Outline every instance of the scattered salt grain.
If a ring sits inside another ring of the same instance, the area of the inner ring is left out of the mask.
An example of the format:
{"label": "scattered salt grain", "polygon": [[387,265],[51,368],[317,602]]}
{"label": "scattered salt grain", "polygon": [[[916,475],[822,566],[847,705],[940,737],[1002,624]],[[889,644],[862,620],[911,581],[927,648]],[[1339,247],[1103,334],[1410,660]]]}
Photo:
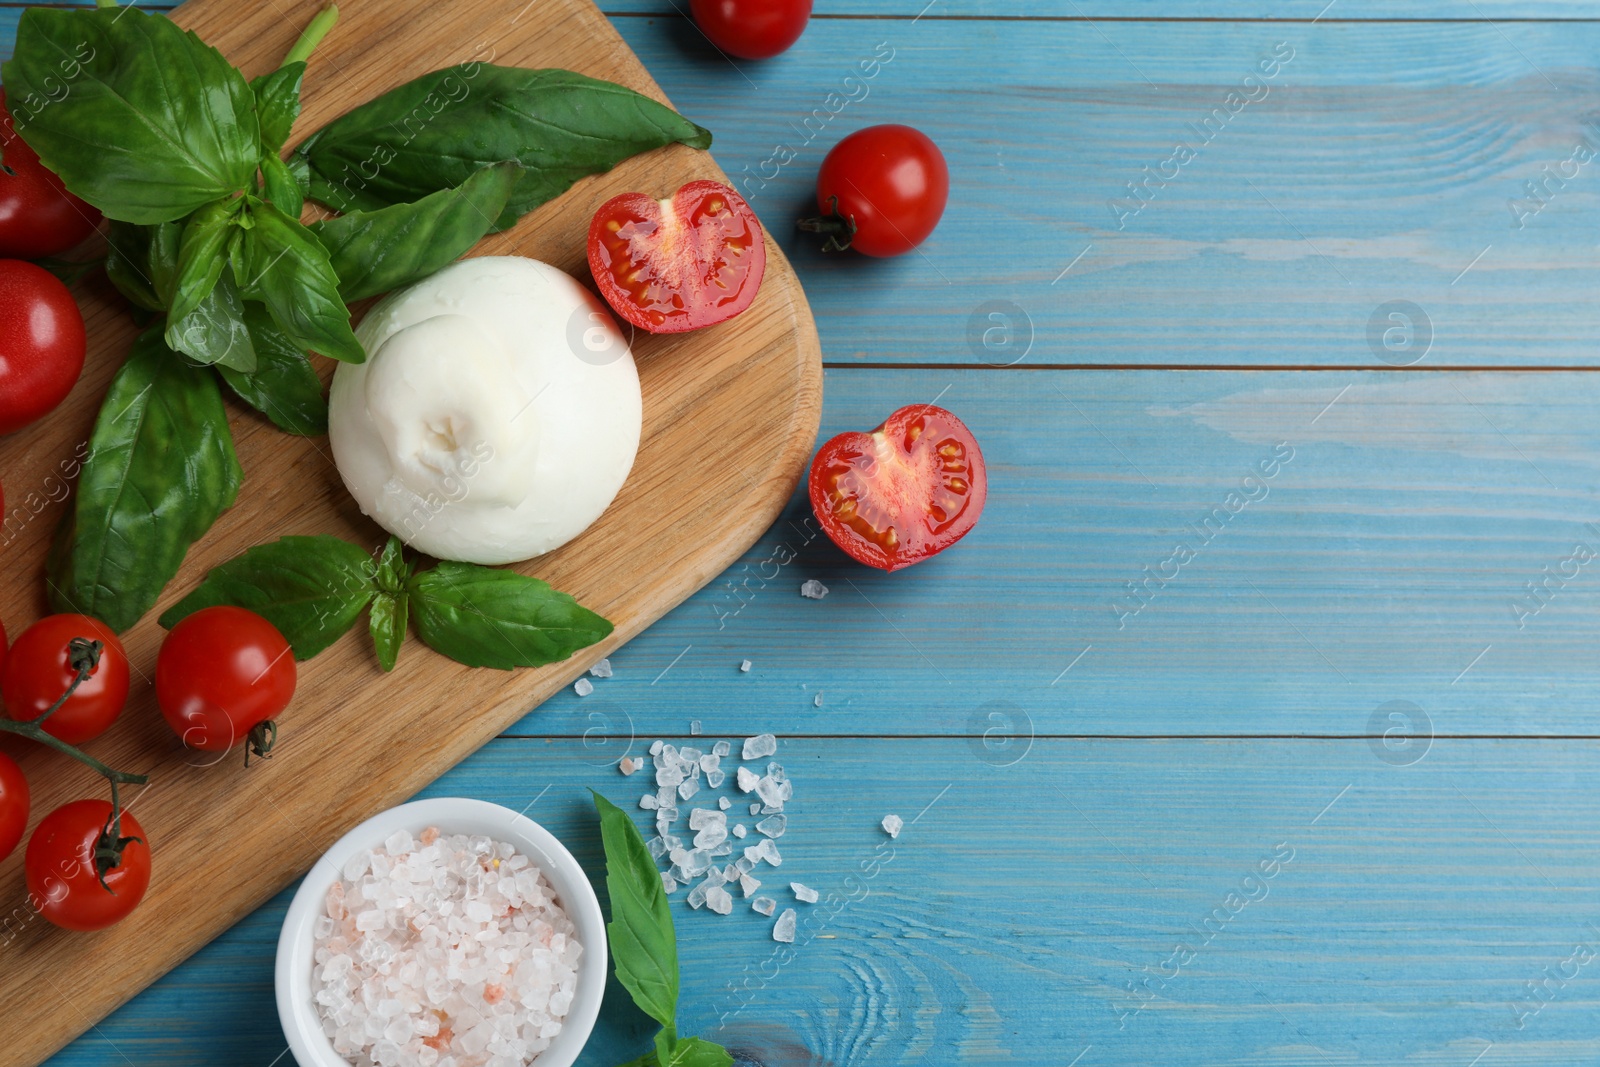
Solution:
{"label": "scattered salt grain", "polygon": [[754,911],[766,916],[770,916],[774,911],[776,907],[776,902],[773,898],[765,896],[758,896],[752,902],[752,907]]}
{"label": "scattered salt grain", "polygon": [[797,915],[794,909],[790,908],[784,910],[777,920],[773,930],[773,939],[778,942],[791,943],[795,940],[797,923]]}
{"label": "scattered salt grain", "polygon": [[603,658],[592,666],[589,670],[590,675],[599,678],[611,678],[614,674],[608,658]]}
{"label": "scattered salt grain", "polygon": [[739,767],[736,771],[736,786],[739,791],[745,793],[752,792],[756,787],[758,776],[747,768]]}
{"label": "scattered salt grain", "polygon": [[639,807],[645,810],[657,810],[659,807],[659,802],[657,798],[654,794],[645,794],[640,798]]}
{"label": "scattered salt grain", "polygon": [[753,816],[761,813],[762,805],[758,802],[749,804],[749,813]]}
{"label": "scattered salt grain", "polygon": [[745,898],[749,898],[753,896],[762,883],[757,879],[750,875],[741,873],[737,880]]}
{"label": "scattered salt grain", "polygon": [[536,1058],[560,1032],[574,995],[582,947],[575,938],[576,930],[540,869],[511,846],[484,836],[442,835],[430,827],[415,841],[407,830],[392,835],[381,848],[352,857],[343,867],[344,878],[330,887],[314,932],[313,1001],[336,1053],[353,1063],[400,1067],[520,1067]]}
{"label": "scattered salt grain", "polygon": [[585,697],[589,695],[594,691],[594,687],[588,678],[579,678],[574,685],[574,690],[579,697]]}
{"label": "scattered salt grain", "polygon": [[718,801],[719,809],[726,811],[732,805],[728,797],[720,797]]}
{"label": "scattered salt grain", "polygon": [[701,734],[702,725],[700,720],[692,720],[690,724],[690,735],[697,736]]}
{"label": "scattered salt grain", "polygon": [[631,775],[637,771],[641,766],[641,762],[631,757],[624,757],[619,763],[619,769],[623,775]]}
{"label": "scattered salt grain", "polygon": [[706,772],[706,783],[708,787],[713,789],[720,788],[726,777],[725,773],[719,769],[715,769]]}
{"label": "scattered salt grain", "polygon": [[741,672],[748,673],[751,669],[752,665],[752,661],[746,659],[742,661],[739,669]]}
{"label": "scattered salt grain", "polygon": [[734,826],[732,832],[733,837],[742,839],[746,837],[748,831],[745,825],[741,823]]}
{"label": "scattered salt grain", "polygon": [[651,745],[649,751],[652,756],[659,756],[662,752],[664,743],[660,740],[654,740]]}
{"label": "scattered salt grain", "polygon": [[766,837],[775,839],[781,837],[786,829],[787,817],[782,814],[775,814],[757,823],[755,829]]}
{"label": "scattered salt grain", "polygon": [[729,756],[731,751],[731,746],[729,741],[725,740],[719,740],[713,746],[712,753],[720,758]]}
{"label": "scattered salt grain", "polygon": [[661,872],[661,877],[664,891],[669,895],[675,892],[679,886],[677,881],[670,872]]}
{"label": "scattered salt grain", "polygon": [[819,600],[827,596],[829,589],[822,583],[814,579],[808,579],[800,586],[800,593],[802,597]]}
{"label": "scattered salt grain", "polygon": [[893,814],[889,814],[884,817],[881,824],[882,828],[892,839],[897,837],[904,824],[900,816]]}
{"label": "scattered salt grain", "polygon": [[707,890],[705,901],[708,908],[717,914],[726,915],[731,912],[733,905],[733,899],[726,889],[719,886]]}
{"label": "scattered salt grain", "polygon": [[797,882],[791,882],[790,886],[797,900],[806,903],[813,903],[817,902],[819,898],[819,894],[817,890],[809,887]]}
{"label": "scattered salt grain", "polygon": [[693,797],[698,791],[700,787],[698,781],[690,779],[680,783],[678,787],[678,793],[681,799],[687,800]]}
{"label": "scattered salt grain", "polygon": [[819,708],[823,706],[824,700],[823,693],[819,691],[815,696],[813,702],[814,706]]}
{"label": "scattered salt grain", "polygon": [[777,752],[778,746],[775,736],[769,733],[746,739],[743,745],[742,755],[745,760],[757,759],[773,755]]}

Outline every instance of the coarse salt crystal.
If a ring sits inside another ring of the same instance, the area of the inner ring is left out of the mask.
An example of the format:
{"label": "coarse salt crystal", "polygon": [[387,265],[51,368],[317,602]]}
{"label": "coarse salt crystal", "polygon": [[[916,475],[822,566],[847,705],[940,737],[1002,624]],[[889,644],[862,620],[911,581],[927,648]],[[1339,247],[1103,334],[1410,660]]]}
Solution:
{"label": "coarse salt crystal", "polygon": [[773,898],[765,896],[758,896],[752,902],[752,906],[753,910],[763,915],[770,916],[776,908],[776,902]]}
{"label": "coarse salt crystal", "polygon": [[762,809],[762,805],[758,802],[749,804],[749,813],[753,816],[761,813]]}
{"label": "coarse salt crystal", "polygon": [[754,736],[745,740],[743,746],[742,755],[744,759],[748,760],[766,757],[776,753],[778,746],[776,738],[773,734],[768,733]]}
{"label": "coarse salt crystal", "polygon": [[813,703],[815,707],[821,708],[824,703],[824,698],[823,694],[820,690],[814,697]]}
{"label": "coarse salt crystal", "polygon": [[719,809],[726,811],[732,805],[728,797],[720,797],[718,801]]}
{"label": "coarse salt crystal", "polygon": [[690,724],[690,732],[692,736],[698,736],[701,732],[701,720],[692,720]]}
{"label": "coarse salt crystal", "polygon": [[602,658],[588,670],[592,676],[599,678],[611,678],[613,675],[613,670],[608,658]]}
{"label": "coarse salt crystal", "polygon": [[897,837],[904,824],[902,818],[895,814],[889,814],[884,817],[881,823],[882,828],[892,839]]}
{"label": "coarse salt crystal", "polygon": [[819,892],[815,889],[809,887],[797,882],[792,882],[790,886],[797,900],[807,903],[814,903],[818,901],[819,897]]}
{"label": "coarse salt crystal", "polygon": [[712,753],[720,758],[729,756],[731,749],[730,741],[724,740],[718,740],[713,746]]}
{"label": "coarse salt crystal", "polygon": [[740,792],[748,793],[754,790],[759,779],[752,771],[744,767],[739,767],[736,771],[736,787]]}
{"label": "coarse salt crystal", "polygon": [[731,912],[733,905],[733,897],[721,886],[709,889],[706,894],[705,903],[710,910],[719,914],[726,915]]}
{"label": "coarse salt crystal", "polygon": [[746,659],[741,662],[740,671],[746,673],[750,672],[752,665],[752,661]]}
{"label": "coarse salt crystal", "polygon": [[753,896],[762,883],[751,875],[742,873],[737,880],[745,898],[749,898]]}
{"label": "coarse salt crystal", "polygon": [[640,762],[630,757],[624,757],[619,763],[619,769],[623,775],[631,775],[637,771],[640,766]]}
{"label": "coarse salt crystal", "polygon": [[732,832],[732,835],[737,838],[745,838],[748,832],[747,828],[743,823],[734,825]]}
{"label": "coarse salt crystal", "polygon": [[725,772],[719,769],[714,769],[706,772],[706,783],[708,787],[713,789],[718,788],[722,785],[726,777]]}
{"label": "coarse salt crystal", "polygon": [[591,694],[594,690],[593,683],[587,678],[580,677],[574,684],[574,690],[579,697],[585,697]]}
{"label": "coarse salt crystal", "polygon": [[823,583],[814,579],[808,579],[800,586],[800,595],[805,598],[819,600],[825,597],[829,590]]}
{"label": "coarse salt crystal", "polygon": [[757,823],[755,829],[766,837],[775,839],[782,837],[786,829],[787,817],[782,814],[775,814]]}
{"label": "coarse salt crystal", "polygon": [[788,908],[780,915],[773,929],[773,939],[778,942],[791,943],[795,940],[797,923],[797,915],[794,909]]}

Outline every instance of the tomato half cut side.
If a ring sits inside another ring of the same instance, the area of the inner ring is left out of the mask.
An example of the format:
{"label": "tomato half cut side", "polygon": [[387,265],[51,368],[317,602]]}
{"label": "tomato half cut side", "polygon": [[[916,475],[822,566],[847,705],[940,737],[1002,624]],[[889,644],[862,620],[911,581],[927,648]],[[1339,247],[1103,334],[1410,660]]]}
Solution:
{"label": "tomato half cut side", "polygon": [[831,539],[855,560],[891,573],[937,554],[964,537],[979,520],[986,498],[987,482],[983,456],[974,435],[952,412],[927,404],[901,408],[872,433],[848,432],[834,437],[820,449],[810,468],[809,495],[815,515]]}
{"label": "tomato half cut side", "polygon": [[606,301],[623,319],[651,333],[685,332],[727,321],[747,309],[756,297],[764,273],[765,251],[761,225],[747,203],[733,190],[715,181],[701,180],[685,184],[670,199],[658,200],[642,193],[625,193],[604,203],[592,219],[588,240],[588,257],[594,279]]}

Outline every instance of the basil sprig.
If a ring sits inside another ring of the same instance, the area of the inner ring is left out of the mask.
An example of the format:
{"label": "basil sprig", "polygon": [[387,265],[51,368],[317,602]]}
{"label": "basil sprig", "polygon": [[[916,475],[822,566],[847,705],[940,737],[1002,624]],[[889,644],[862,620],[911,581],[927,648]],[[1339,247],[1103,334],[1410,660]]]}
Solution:
{"label": "basil sprig", "polygon": [[295,152],[309,165],[311,197],[339,210],[372,209],[405,202],[461,184],[485,166],[513,160],[525,168],[495,228],[509,228],[525,213],[561,194],[581,177],[605,171],[636,154],[678,142],[700,149],[709,148],[712,134],[662,104],[622,86],[561,69],[528,69],[469,63],[433,72],[360,106],[308,138]]}
{"label": "basil sprig", "polygon": [[507,670],[555,663],[611,634],[613,624],[542,581],[510,571],[446,561],[421,572],[405,562],[401,543],[392,536],[375,561],[363,550],[334,536],[290,537],[255,547],[211,571],[197,588],[159,618],[167,629],[199,609],[224,603],[246,608],[270,620],[289,642],[298,660],[315,656],[353,626],[364,608],[370,611],[370,628],[379,662],[387,672],[395,666],[410,614],[416,616],[418,636],[438,652],[470,666],[490,666]]}
{"label": "basil sprig", "polygon": [[165,346],[158,328],[144,333],[112,382],[94,428],[73,504],[53,546],[48,570],[50,603],[55,611],[95,615],[116,631],[126,630],[153,605],[166,583],[175,575],[189,547],[234,500],[242,480],[216,378],[207,371],[184,363]]}
{"label": "basil sprig", "polygon": [[613,916],[606,929],[615,975],[638,1007],[663,1027],[655,1036],[655,1048],[625,1067],[729,1067],[733,1059],[725,1048],[700,1038],[677,1036],[676,1013],[680,982],[674,924],[660,874],[642,836],[627,813],[591,790],[600,819],[601,836],[606,858],[606,884]]}

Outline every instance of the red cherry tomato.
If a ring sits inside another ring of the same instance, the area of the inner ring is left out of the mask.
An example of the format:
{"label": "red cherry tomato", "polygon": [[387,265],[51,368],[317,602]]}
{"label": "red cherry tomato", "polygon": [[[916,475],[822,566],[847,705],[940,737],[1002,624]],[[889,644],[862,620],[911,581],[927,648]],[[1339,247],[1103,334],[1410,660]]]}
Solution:
{"label": "red cherry tomato", "polygon": [[938,225],[948,200],[949,174],[943,155],[932,140],[913,127],[890,124],[864,128],[844,138],[827,154],[819,173],[816,196],[822,220],[802,220],[802,229],[835,234],[826,247],[831,251],[849,247],[871,257],[899,256],[921,244]]}
{"label": "red cherry tomato", "polygon": [[107,928],[129,915],[143,899],[150,881],[150,850],[142,828],[130,812],[121,813],[122,852],[118,864],[104,873],[104,886],[96,869],[94,851],[112,811],[110,801],[81,799],[58,808],[43,819],[29,840],[24,859],[26,881],[32,902],[44,918],[62,928],[75,931],[93,931]]}
{"label": "red cherry tomato", "polygon": [[0,752],[0,861],[13,851],[24,835],[30,808],[30,791],[25,777],[19,765],[8,755]]}
{"label": "red cherry tomato", "polygon": [[595,281],[612,309],[633,325],[654,333],[677,333],[720,323],[743,312],[755,298],[764,273],[765,250],[761,226],[746,202],[727,186],[701,179],[682,186],[670,200],[657,200],[641,193],[623,194],[608,201],[595,213],[588,235],[588,258]]}
{"label": "red cherry tomato", "polygon": [[846,432],[825,443],[810,467],[809,493],[813,510],[830,538],[850,556],[864,564],[892,572],[933,556],[963,538],[979,520],[986,497],[985,465],[976,438],[952,412],[929,405],[916,405],[897,410],[873,433]]}
{"label": "red cherry tomato", "polygon": [[12,115],[6,108],[4,91],[0,88],[0,144],[3,148],[4,166],[14,173],[0,172],[0,258],[38,259],[63,253],[85,240],[100,225],[102,213],[66,190],[60,178],[43,166],[35,152],[16,134]]}
{"label": "red cherry tomato", "polygon": [[17,259],[0,260],[0,434],[11,433],[50,412],[68,395],[83,368],[86,346],[84,320],[70,292],[62,282],[43,268]]}
{"label": "red cherry tomato", "polygon": [[805,30],[812,10],[812,0],[690,0],[690,9],[695,22],[715,47],[724,52],[746,59],[764,59],[777,55],[792,46]]}
{"label": "red cherry tomato", "polygon": [[246,739],[254,728],[278,715],[288,706],[296,689],[297,671],[289,644],[274,626],[259,615],[242,608],[224,605],[201,609],[179,621],[162,642],[154,676],[157,701],[167,723],[189,748],[221,752]]}
{"label": "red cherry tomato", "polygon": [[17,721],[30,721],[39,717],[64,694],[77,676],[70,643],[74,637],[102,643],[98,664],[59,709],[50,715],[43,725],[45,732],[76,746],[98,737],[116,720],[126,701],[129,689],[129,665],[123,646],[115,633],[97,619],[77,614],[61,614],[44,617],[24,631],[12,646],[0,674],[0,694],[4,699],[7,716]]}

